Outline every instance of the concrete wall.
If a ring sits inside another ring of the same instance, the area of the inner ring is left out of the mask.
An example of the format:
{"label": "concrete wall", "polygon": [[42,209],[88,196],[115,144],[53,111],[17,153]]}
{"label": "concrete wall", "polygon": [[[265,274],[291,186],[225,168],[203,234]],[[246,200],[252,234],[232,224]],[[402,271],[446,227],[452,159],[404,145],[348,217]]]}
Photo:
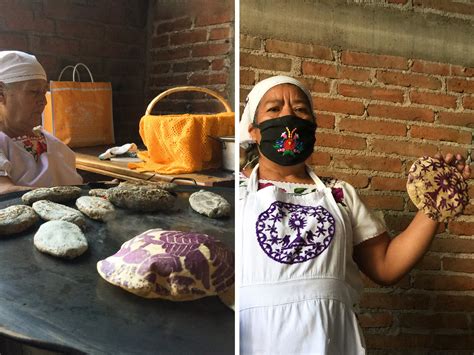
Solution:
{"label": "concrete wall", "polygon": [[[466,155],[472,153],[472,139],[474,124],[473,14],[444,12],[434,7],[446,1],[310,1],[262,0],[257,2],[242,0],[240,50],[241,110],[246,96],[255,83],[271,75],[286,74],[302,80],[311,90],[317,117],[316,151],[311,161],[319,175],[337,177],[353,184],[367,205],[383,214],[391,234],[395,235],[407,226],[416,210],[405,191],[407,171],[417,157],[438,152],[459,151]],[[474,179],[469,181],[471,202],[464,215],[457,220],[441,226],[427,254],[409,275],[393,287],[380,287],[364,278],[366,288],[361,304],[360,322],[363,328],[370,354],[471,354],[474,342]],[[458,1],[464,8],[472,9],[472,3]]]}

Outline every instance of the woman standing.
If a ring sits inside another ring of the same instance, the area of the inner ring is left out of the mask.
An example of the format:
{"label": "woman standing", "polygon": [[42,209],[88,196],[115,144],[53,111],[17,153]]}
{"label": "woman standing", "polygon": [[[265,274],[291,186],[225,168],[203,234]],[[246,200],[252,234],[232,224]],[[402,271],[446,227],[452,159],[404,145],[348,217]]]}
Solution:
{"label": "woman standing", "polygon": [[[258,147],[258,163],[253,169],[245,168],[241,177],[240,206],[243,223],[241,252],[241,284],[240,297],[241,347],[243,354],[365,354],[364,343],[354,310],[363,288],[359,270],[379,284],[386,285],[395,283],[408,273],[427,250],[439,224],[419,211],[407,229],[391,240],[383,225],[364,205],[351,185],[342,181],[331,179],[321,179],[304,163],[314,150],[316,125],[310,93],[301,83],[291,77],[277,76],[261,81],[250,92],[240,125],[241,143],[255,142]],[[456,155],[456,166],[466,180],[471,173],[461,156]],[[447,163],[454,162],[454,155],[449,154],[444,158]]]}

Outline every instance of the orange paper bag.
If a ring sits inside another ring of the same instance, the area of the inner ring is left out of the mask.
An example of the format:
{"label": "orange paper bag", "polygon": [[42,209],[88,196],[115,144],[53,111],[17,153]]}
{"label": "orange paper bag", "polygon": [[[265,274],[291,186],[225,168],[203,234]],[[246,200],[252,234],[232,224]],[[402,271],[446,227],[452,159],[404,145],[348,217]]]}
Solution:
{"label": "orange paper bag", "polygon": [[[112,107],[112,88],[110,82],[94,82],[91,72],[84,64],[78,63],[74,67],[70,66],[64,68],[60,75],[59,80],[65,69],[73,67],[73,81],[50,81],[50,91],[46,94],[47,102],[43,115],[43,127],[70,147],[81,147],[114,144],[113,114]],[[90,75],[92,82],[81,82],[79,77],[79,81],[75,81],[78,66],[84,66]]]}

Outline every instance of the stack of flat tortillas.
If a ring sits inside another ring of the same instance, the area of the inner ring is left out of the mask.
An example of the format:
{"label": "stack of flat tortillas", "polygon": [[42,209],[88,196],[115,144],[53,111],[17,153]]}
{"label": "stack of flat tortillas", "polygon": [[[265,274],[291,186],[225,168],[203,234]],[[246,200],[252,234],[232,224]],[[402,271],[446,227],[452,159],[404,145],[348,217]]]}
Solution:
{"label": "stack of flat tortillas", "polygon": [[419,210],[421,210],[432,219],[442,222],[453,218],[461,213],[469,201],[468,191],[468,187],[462,176],[457,169],[438,159],[429,157],[423,157],[414,162],[409,172],[407,184],[407,191],[412,201]]}

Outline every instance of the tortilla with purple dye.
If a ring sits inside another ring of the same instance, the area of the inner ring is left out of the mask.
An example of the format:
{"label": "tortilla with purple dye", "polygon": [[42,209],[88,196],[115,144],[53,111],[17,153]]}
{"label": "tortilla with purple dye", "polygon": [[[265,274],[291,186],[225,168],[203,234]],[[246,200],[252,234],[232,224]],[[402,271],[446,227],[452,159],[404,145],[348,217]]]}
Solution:
{"label": "tortilla with purple dye", "polygon": [[166,231],[154,229],[145,232],[124,243],[118,253],[98,262],[97,267],[98,272],[105,280],[130,292],[145,298],[161,298],[174,301],[187,301],[209,296],[224,294],[233,288],[234,282],[234,253],[221,242],[208,235],[188,232],[174,231]]}
{"label": "tortilla with purple dye", "polygon": [[462,213],[469,200],[467,184],[457,169],[438,159],[429,157],[423,157],[414,162],[409,172],[407,184],[407,191],[412,201],[419,210],[421,210],[432,219],[442,222],[453,218]]}

